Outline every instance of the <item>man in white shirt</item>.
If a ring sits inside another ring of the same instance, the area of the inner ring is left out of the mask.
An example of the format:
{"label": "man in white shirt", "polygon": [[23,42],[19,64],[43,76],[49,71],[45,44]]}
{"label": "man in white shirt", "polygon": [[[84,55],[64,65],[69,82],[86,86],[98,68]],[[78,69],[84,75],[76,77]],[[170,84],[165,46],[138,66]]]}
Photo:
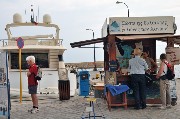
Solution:
{"label": "man in white shirt", "polygon": [[137,49],[134,49],[134,53],[132,53],[136,56],[135,57],[129,60],[129,65],[128,70],[131,76],[131,80],[133,91],[134,96],[135,100],[135,109],[137,109],[137,110],[141,108],[144,109],[146,108],[146,86],[145,71],[147,71],[149,69],[147,64],[145,60],[140,57],[142,53],[140,49],[139,48],[135,48]]}

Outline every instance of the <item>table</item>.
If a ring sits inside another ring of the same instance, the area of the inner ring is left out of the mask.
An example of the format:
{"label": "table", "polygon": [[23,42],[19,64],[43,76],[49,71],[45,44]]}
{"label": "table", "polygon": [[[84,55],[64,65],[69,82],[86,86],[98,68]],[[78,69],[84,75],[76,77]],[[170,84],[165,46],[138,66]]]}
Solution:
{"label": "table", "polygon": [[[113,94],[110,88],[109,89],[107,85],[106,87],[106,97],[109,111],[111,111],[111,106],[123,106],[126,110],[127,108],[127,102],[126,91],[130,88],[126,85],[121,85],[114,87],[117,88],[117,92],[119,88],[119,93],[115,94]],[[119,95],[122,94],[122,102],[116,100],[115,97],[115,96]]]}
{"label": "table", "polygon": [[104,84],[100,84],[102,85],[93,85],[94,93],[94,97],[97,98],[103,98],[104,96]]}

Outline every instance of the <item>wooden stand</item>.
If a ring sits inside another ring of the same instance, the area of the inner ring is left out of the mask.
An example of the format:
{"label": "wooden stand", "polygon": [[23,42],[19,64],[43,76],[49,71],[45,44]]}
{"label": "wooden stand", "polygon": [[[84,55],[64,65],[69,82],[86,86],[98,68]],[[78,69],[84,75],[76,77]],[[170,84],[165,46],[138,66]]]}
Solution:
{"label": "wooden stand", "polygon": [[124,92],[121,94],[123,97],[123,101],[122,102],[118,102],[114,101],[114,97],[116,96],[112,96],[109,90],[107,90],[106,95],[107,102],[109,111],[111,111],[111,106],[124,106],[125,109],[127,109],[127,101],[126,92]]}

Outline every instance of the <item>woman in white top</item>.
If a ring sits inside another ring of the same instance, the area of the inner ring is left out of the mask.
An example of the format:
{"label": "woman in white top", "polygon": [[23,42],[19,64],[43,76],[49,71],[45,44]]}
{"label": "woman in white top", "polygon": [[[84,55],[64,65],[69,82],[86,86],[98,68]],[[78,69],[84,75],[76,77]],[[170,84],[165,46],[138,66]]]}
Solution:
{"label": "woman in white top", "polygon": [[167,72],[167,65],[165,64],[168,64],[166,54],[161,54],[160,57],[161,62],[160,67],[158,73],[156,77],[157,79],[160,78],[160,94],[162,103],[162,107],[161,105],[160,109],[165,109],[171,107],[171,102],[170,89],[170,85],[169,81],[166,77],[165,75]]}

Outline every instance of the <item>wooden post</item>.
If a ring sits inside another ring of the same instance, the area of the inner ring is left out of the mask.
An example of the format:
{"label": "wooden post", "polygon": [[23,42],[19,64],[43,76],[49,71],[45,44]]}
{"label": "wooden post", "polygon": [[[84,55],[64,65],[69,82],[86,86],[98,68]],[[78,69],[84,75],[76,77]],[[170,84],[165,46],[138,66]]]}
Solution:
{"label": "wooden post", "polygon": [[172,38],[167,38],[167,47],[174,47],[174,38],[170,37]]}
{"label": "wooden post", "polygon": [[[171,38],[167,38],[167,47],[174,47],[174,38],[170,37]],[[172,64],[173,66],[172,65],[174,71],[174,64]]]}
{"label": "wooden post", "polygon": [[113,61],[112,60],[116,61],[116,48],[115,35],[110,35],[108,36],[109,50],[109,61]]}
{"label": "wooden post", "polygon": [[109,69],[109,61],[116,61],[116,48],[115,35],[109,35],[108,38],[106,45],[107,49],[105,50],[107,50],[105,55],[107,56],[105,56],[106,60],[105,58],[106,63],[104,64],[106,64],[105,68],[106,66],[105,75],[105,82],[104,80],[105,84],[106,84],[110,83],[111,85],[111,83],[116,84],[116,72],[110,72]]}

